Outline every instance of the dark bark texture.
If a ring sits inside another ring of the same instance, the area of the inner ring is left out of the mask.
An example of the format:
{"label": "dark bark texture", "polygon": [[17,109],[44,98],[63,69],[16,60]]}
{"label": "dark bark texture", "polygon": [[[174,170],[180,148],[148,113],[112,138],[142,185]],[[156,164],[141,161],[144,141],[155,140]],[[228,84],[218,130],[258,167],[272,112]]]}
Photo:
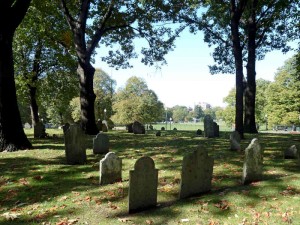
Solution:
{"label": "dark bark texture", "polygon": [[14,77],[12,46],[13,36],[16,29],[25,15],[29,6],[30,0],[20,0],[18,1],[1,1],[0,4],[0,151],[16,151],[16,150],[32,148],[31,144],[27,138],[24,132],[17,103],[16,91]]}

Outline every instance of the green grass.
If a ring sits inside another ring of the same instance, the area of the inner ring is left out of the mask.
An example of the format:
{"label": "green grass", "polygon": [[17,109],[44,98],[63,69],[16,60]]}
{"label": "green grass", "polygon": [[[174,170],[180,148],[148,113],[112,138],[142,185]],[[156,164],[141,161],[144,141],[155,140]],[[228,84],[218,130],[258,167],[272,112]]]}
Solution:
{"label": "green grass", "polygon": [[[143,135],[135,135],[120,131],[112,131],[108,133],[111,145],[111,151],[115,152],[123,161],[123,181],[110,185],[98,186],[99,162],[104,155],[92,155],[92,136],[86,138],[88,160],[86,165],[66,165],[64,153],[64,143],[62,130],[49,130],[50,136],[56,134],[57,138],[41,139],[33,139],[32,130],[25,131],[36,149],[9,153],[0,153],[0,224],[42,224],[46,225],[51,224],[61,225],[72,224],[201,224],[300,224],[300,179],[299,168],[294,160],[283,160],[283,150],[292,145],[300,142],[300,134],[270,134],[246,135],[246,139],[242,141],[242,148],[246,147],[253,137],[258,137],[264,150],[264,180],[247,186],[241,185],[242,168],[244,156],[242,152],[229,152],[229,132],[221,132],[221,138],[209,139],[195,136],[195,131],[163,131],[161,137],[155,137],[155,130]],[[135,161],[142,156],[149,156],[153,158],[159,171],[158,200],[157,208],[128,216],[128,188],[129,170],[133,169]],[[211,192],[183,200],[178,200],[182,156],[194,149],[199,145],[208,149],[209,153],[215,160]],[[15,216],[14,220],[6,219]]]}
{"label": "green grass", "polygon": [[[190,131],[194,130],[195,131],[199,129],[204,130],[204,126],[203,122],[191,123],[172,123],[168,122],[167,124],[165,123],[159,123],[153,124],[153,128],[160,131],[163,126],[166,130],[172,130],[175,128],[178,130],[186,131]],[[218,124],[220,128],[221,131],[231,131],[231,128],[223,122],[221,121],[222,122],[218,122]]]}

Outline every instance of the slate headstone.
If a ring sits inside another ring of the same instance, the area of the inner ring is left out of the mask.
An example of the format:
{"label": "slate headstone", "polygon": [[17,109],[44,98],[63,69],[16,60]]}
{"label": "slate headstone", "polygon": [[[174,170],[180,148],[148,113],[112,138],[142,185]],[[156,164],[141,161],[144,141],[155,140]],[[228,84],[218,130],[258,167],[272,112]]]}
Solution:
{"label": "slate headstone", "polygon": [[252,182],[259,181],[262,179],[263,173],[263,152],[257,138],[254,138],[249,145],[245,150],[245,159],[243,169],[242,183],[244,184],[248,184]]}
{"label": "slate headstone", "polygon": [[300,151],[298,150],[297,149],[296,145],[293,145],[291,146],[287,149],[284,151],[284,158],[287,159],[299,159],[300,155]]}
{"label": "slate headstone", "polygon": [[107,135],[102,132],[99,132],[95,138],[93,138],[93,153],[96,154],[105,154],[109,152],[109,139],[108,135]]}
{"label": "slate headstone", "polygon": [[238,131],[233,131],[230,135],[230,150],[239,151],[241,150],[241,146],[240,145],[241,139],[240,135]]}
{"label": "slate headstone", "polygon": [[74,125],[70,125],[69,129],[65,131],[65,151],[67,162],[67,164],[72,164],[70,165],[77,164],[83,164],[85,163],[87,159],[86,154],[86,149],[84,143],[84,134],[80,126],[75,124]]}
{"label": "slate headstone", "polygon": [[207,192],[211,190],[211,182],[212,178],[213,170],[214,159],[208,156],[208,152],[203,149],[198,149],[184,156],[182,163],[180,190],[179,197],[180,199],[184,198],[198,194]]}
{"label": "slate headstone", "polygon": [[128,133],[133,133],[133,128],[132,127],[133,123],[128,124],[126,126],[126,130],[127,128]]}
{"label": "slate headstone", "polygon": [[201,134],[202,136],[202,131],[203,130],[199,129],[196,131],[196,135],[200,136]]}
{"label": "slate headstone", "polygon": [[214,136],[213,120],[210,115],[205,115],[204,120],[204,137],[211,138],[215,137]]}
{"label": "slate headstone", "polygon": [[46,133],[45,127],[43,123],[41,122],[39,122],[35,124],[34,127],[34,138],[45,138],[47,136]]}
{"label": "slate headstone", "polygon": [[96,125],[99,131],[102,131],[102,120],[100,119],[98,119],[96,123]]}
{"label": "slate headstone", "polygon": [[135,162],[134,170],[131,170],[129,175],[129,213],[132,213],[144,210],[156,206],[157,202],[157,195],[158,175],[158,171],[155,166],[153,159],[149,157],[142,157]]}
{"label": "slate headstone", "polygon": [[219,137],[220,136],[219,133],[219,125],[215,122],[213,122],[214,138],[215,137]]}
{"label": "slate headstone", "polygon": [[122,161],[115,153],[111,152],[108,152],[102,160],[100,160],[100,177],[99,181],[100,185],[109,184],[122,181]]}

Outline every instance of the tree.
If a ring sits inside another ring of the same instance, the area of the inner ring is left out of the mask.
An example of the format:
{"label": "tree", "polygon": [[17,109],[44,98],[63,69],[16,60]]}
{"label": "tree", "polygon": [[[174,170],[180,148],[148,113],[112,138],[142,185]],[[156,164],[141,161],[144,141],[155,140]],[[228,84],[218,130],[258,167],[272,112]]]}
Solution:
{"label": "tree", "polygon": [[193,112],[193,117],[197,119],[203,118],[204,116],[204,112],[201,106],[197,105],[195,105]]}
{"label": "tree", "polygon": [[132,77],[127,80],[125,87],[120,89],[116,94],[115,99],[113,106],[113,110],[115,113],[111,119],[116,123],[123,124],[127,124],[136,121],[143,123],[148,123],[155,122],[161,119],[161,117],[164,111],[163,105],[158,99],[157,95],[152,90],[148,89],[147,85],[143,79],[136,77]]}
{"label": "tree", "polygon": [[[58,104],[57,100],[58,100],[57,96],[60,91],[59,87],[64,80],[63,76],[69,72],[70,74],[74,73],[74,69],[76,68],[75,59],[70,53],[71,49],[66,46],[61,44],[62,41],[67,42],[65,35],[66,26],[63,22],[62,17],[55,13],[53,4],[49,3],[47,8],[43,7],[40,1],[33,1],[31,6],[29,8],[27,15],[18,28],[15,35],[14,44],[15,75],[18,87],[18,97],[22,98],[24,104],[30,105],[32,122],[33,127],[39,120],[39,107],[41,104],[41,99],[38,99],[39,95],[43,95],[43,97],[49,100],[45,106],[54,101]],[[40,89],[41,84],[45,80],[50,87],[55,88],[55,97],[48,92],[54,92],[46,86]],[[51,80],[56,84],[54,85],[49,84],[50,79],[45,78],[48,76],[55,76],[55,79]],[[57,20],[53,23],[50,23],[54,16]],[[46,89],[48,93],[40,94]],[[48,95],[51,95],[52,99],[49,99]],[[52,10],[52,14],[48,12]],[[67,91],[71,91],[69,87]],[[49,14],[46,14],[46,9]]]}
{"label": "tree", "polygon": [[275,125],[280,124],[284,125],[299,124],[300,106],[300,75],[297,71],[296,55],[290,59],[286,61],[283,67],[279,69],[275,76],[275,81],[268,86],[267,91],[267,102],[266,110],[268,117],[267,116],[269,125]]}
{"label": "tree", "polygon": [[[166,21],[170,21],[176,12],[170,9],[168,2],[163,2],[141,1],[137,0],[129,1],[97,1],[83,0],[72,2],[64,0],[60,0],[61,4],[61,8],[72,32],[78,61],[78,67],[77,72],[79,76],[81,105],[81,122],[83,130],[89,134],[96,134],[98,130],[95,123],[94,106],[96,96],[93,89],[93,78],[95,70],[91,63],[92,58],[96,47],[100,46],[104,46],[114,47],[107,56],[101,58],[112,66],[125,68],[129,66],[128,59],[136,57],[133,38],[146,38],[149,44],[149,49],[142,47],[142,53],[146,56],[142,60],[143,63],[151,65],[158,61],[164,61],[164,56],[173,46],[174,37],[182,30],[181,28],[172,35],[170,27],[164,26],[167,24],[160,24]],[[166,37],[166,41],[162,40]],[[119,44],[119,48],[115,46]]]}
{"label": "tree", "polygon": [[177,105],[172,108],[173,114],[173,118],[172,118],[174,122],[181,122],[185,121],[187,116],[188,116],[189,112],[187,107],[185,106],[181,106]]}
{"label": "tree", "polygon": [[255,109],[256,117],[256,121],[260,124],[265,123],[266,121],[266,116],[268,113],[266,109],[267,103],[268,103],[266,98],[267,94],[266,91],[271,82],[267,80],[262,79],[258,79],[256,82],[257,89],[256,92],[256,111]]}
{"label": "tree", "polygon": [[27,138],[24,132],[17,103],[16,92],[14,77],[14,70],[12,44],[15,31],[23,19],[26,13],[30,3],[30,0],[0,1],[0,151],[6,150],[9,151],[14,151],[20,149],[32,148],[31,144]]}

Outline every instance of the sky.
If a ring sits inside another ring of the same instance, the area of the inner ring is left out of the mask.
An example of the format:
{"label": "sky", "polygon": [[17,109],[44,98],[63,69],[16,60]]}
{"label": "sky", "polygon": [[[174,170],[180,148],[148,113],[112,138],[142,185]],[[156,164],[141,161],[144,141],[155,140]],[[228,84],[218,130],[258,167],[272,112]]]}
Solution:
{"label": "sky", "polygon": [[[160,101],[164,103],[165,107],[171,107],[178,105],[192,107],[201,102],[210,103],[213,107],[218,106],[225,106],[223,99],[235,85],[235,76],[230,74],[224,74],[210,75],[208,65],[213,65],[213,59],[211,55],[213,49],[208,47],[207,43],[204,43],[202,34],[198,33],[197,35],[191,34],[187,31],[184,31],[180,38],[175,41],[176,49],[170,52],[166,55],[167,64],[158,69],[143,65],[138,58],[131,61],[133,68],[116,70],[110,67],[100,60],[99,53],[97,53],[94,66],[103,70],[113,78],[117,83],[117,89],[124,86],[126,82],[131,76],[135,76],[143,78],[146,82],[149,89],[153,90],[157,95]],[[257,62],[256,66],[257,79],[261,78],[272,81],[276,72],[279,67],[283,66],[285,60],[291,57],[295,53],[291,52],[284,54],[279,51],[274,51],[267,54],[264,60]]]}

